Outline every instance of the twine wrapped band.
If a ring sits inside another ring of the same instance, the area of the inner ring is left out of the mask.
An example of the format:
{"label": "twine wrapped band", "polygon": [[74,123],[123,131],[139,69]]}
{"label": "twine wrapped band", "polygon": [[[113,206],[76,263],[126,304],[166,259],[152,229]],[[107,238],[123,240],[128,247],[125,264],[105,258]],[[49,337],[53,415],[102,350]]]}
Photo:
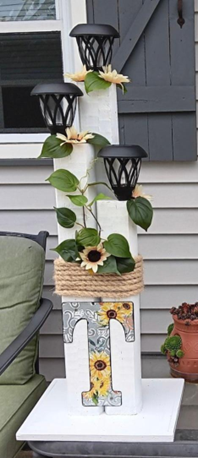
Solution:
{"label": "twine wrapped band", "polygon": [[133,272],[127,273],[120,276],[113,274],[106,274],[104,275],[100,274],[90,275],[85,269],[80,267],[80,265],[73,263],[68,263],[61,259],[55,259],[54,264],[55,270],[54,274],[55,284],[55,294],[62,296],[89,297],[107,297],[124,298],[137,295],[142,291],[144,286],[143,279],[143,258],[139,254],[135,259],[135,268]]}

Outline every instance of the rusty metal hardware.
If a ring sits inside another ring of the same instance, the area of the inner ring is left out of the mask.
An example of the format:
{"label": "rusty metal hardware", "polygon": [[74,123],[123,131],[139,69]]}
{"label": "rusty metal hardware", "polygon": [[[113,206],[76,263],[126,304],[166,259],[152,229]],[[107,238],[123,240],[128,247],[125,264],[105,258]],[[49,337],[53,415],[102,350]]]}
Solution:
{"label": "rusty metal hardware", "polygon": [[179,16],[177,22],[179,24],[180,28],[182,28],[185,22],[185,19],[183,17],[183,2],[182,0],[178,0],[178,14]]}

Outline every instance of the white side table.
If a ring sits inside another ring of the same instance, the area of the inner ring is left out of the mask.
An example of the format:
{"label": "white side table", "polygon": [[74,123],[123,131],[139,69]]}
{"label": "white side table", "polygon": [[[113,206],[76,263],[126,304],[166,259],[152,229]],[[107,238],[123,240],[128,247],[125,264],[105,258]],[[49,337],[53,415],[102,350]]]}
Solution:
{"label": "white side table", "polygon": [[129,416],[130,415],[121,416],[101,414],[100,416],[69,416],[67,412],[66,397],[66,379],[55,379],[50,385],[42,397],[18,431],[16,436],[19,441],[51,441],[112,442],[126,443],[141,442],[173,442],[174,436],[183,390],[184,384],[184,379],[142,379],[143,399],[143,407],[140,414]]}

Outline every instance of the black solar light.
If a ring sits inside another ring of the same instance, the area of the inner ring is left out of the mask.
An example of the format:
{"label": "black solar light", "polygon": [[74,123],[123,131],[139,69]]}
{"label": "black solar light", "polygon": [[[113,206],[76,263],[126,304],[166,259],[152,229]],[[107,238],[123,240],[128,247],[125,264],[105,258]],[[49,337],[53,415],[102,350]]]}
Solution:
{"label": "black solar light", "polygon": [[103,148],[99,152],[98,156],[103,158],[106,171],[110,184],[118,200],[123,201],[128,200],[132,198],[132,193],[137,183],[141,167],[141,162],[143,158],[147,157],[147,153],[144,149],[137,145],[128,146],[116,145],[111,145]]}
{"label": "black solar light", "polygon": [[72,126],[74,119],[76,110],[77,100],[78,97],[83,95],[82,91],[75,85],[70,83],[48,83],[44,84],[39,84],[32,90],[31,95],[35,95],[39,96],[40,105],[42,114],[46,125],[52,134],[60,133],[65,134],[65,129]]}
{"label": "black solar light", "polygon": [[113,43],[115,38],[119,38],[119,33],[114,27],[110,25],[88,24],[80,24],[75,26],[70,33],[70,37],[76,37],[77,42],[82,63],[86,66],[87,70],[93,70],[95,71],[102,70],[102,67],[111,64]]}

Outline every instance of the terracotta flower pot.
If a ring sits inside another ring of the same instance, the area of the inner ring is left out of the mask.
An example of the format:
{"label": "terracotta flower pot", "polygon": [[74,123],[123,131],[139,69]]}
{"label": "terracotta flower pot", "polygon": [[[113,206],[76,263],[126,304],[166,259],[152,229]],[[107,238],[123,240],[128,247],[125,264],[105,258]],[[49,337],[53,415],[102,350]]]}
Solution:
{"label": "terracotta flower pot", "polygon": [[183,350],[184,354],[183,358],[179,358],[179,363],[176,365],[170,362],[171,372],[172,377],[180,377],[184,378],[187,382],[198,382],[198,319],[192,321],[187,319],[185,320],[178,319],[177,315],[173,315],[174,323],[174,327],[171,336],[176,335],[180,335],[182,341],[182,345],[181,350]]}

